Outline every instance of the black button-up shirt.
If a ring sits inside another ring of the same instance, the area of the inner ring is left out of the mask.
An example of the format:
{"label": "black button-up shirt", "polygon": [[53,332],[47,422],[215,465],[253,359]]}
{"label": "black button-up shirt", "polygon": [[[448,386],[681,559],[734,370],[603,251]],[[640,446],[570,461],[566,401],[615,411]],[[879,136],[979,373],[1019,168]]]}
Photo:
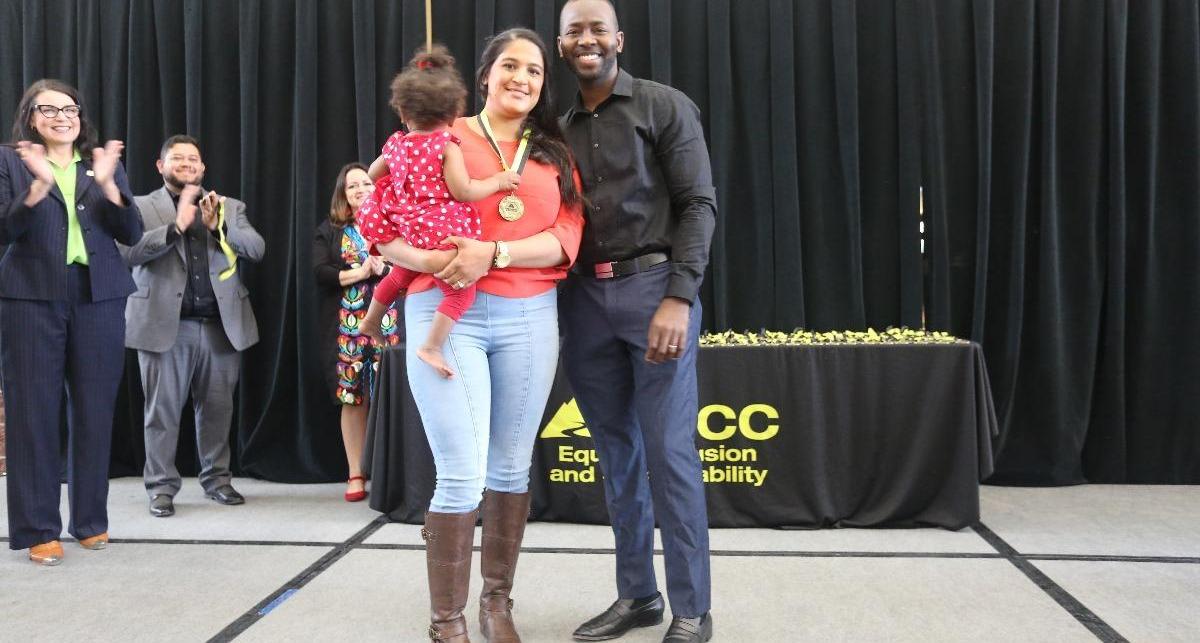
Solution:
{"label": "black button-up shirt", "polygon": [[[208,255],[208,244],[211,233],[204,225],[199,210],[196,217],[182,236],[187,274],[180,314],[181,319],[212,319],[219,318],[219,310],[210,279]],[[173,222],[167,233],[166,244],[171,245],[181,238]],[[168,190],[174,204],[178,208],[179,195]]]}
{"label": "black button-up shirt", "polygon": [[671,87],[634,77],[620,69],[612,95],[590,113],[583,105],[581,96],[559,121],[578,164],[585,193],[592,206],[588,208],[578,261],[585,274],[591,274],[591,264],[630,259],[654,252],[667,252],[671,257],[671,274],[666,295],[691,301],[697,296],[709,255],[709,249],[715,225],[716,204],[707,149],[697,107],[685,94]]}

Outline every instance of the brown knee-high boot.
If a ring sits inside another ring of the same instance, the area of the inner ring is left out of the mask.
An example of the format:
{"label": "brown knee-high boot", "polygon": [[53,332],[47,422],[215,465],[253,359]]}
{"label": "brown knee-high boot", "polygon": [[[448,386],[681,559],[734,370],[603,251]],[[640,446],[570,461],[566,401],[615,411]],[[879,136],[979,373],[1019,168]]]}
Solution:
{"label": "brown knee-high boot", "polygon": [[483,528],[481,551],[481,568],[484,584],[480,600],[480,624],[483,635],[489,643],[521,643],[512,618],[512,601],[510,597],[519,553],[529,512],[531,498],[530,493],[508,493],[486,490],[482,504]]}
{"label": "brown knee-high boot", "polygon": [[431,624],[427,633],[432,640],[456,643],[469,643],[466,622],[463,612],[466,605],[470,577],[473,537],[478,510],[460,514],[427,512],[421,534],[426,543],[427,570],[431,604]]}

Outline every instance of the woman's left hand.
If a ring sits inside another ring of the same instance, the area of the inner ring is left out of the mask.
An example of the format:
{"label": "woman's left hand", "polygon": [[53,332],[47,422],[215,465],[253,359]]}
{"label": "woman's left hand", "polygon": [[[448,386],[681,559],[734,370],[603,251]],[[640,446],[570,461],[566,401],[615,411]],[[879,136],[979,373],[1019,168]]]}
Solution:
{"label": "woman's left hand", "polygon": [[464,288],[473,284],[483,276],[487,274],[493,260],[495,247],[493,243],[484,241],[455,236],[449,236],[445,241],[456,246],[458,250],[456,257],[441,271],[435,274],[435,278],[442,280],[457,289]]}
{"label": "woman's left hand", "polygon": [[21,141],[16,144],[16,150],[19,157],[34,177],[47,187],[55,185],[55,180],[52,168],[46,158],[45,146],[27,141]]}
{"label": "woman's left hand", "polygon": [[124,145],[122,141],[116,140],[110,140],[105,143],[103,147],[95,147],[92,152],[92,169],[96,183],[102,187],[106,187],[112,184],[115,173]]}

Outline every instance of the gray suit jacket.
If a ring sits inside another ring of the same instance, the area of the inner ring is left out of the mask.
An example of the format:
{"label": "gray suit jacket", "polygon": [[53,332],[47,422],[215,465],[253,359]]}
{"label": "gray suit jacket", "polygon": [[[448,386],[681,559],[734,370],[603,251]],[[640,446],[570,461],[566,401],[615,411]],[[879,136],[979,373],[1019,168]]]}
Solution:
{"label": "gray suit jacket", "polygon": [[[164,186],[148,195],[134,197],[144,222],[145,233],[137,244],[119,249],[131,269],[138,290],[129,296],[126,309],[126,347],[162,353],[174,345],[178,332],[184,287],[187,277],[183,239],[179,238],[171,245],[166,244],[167,232],[175,222],[176,212],[171,198]],[[217,275],[229,265],[216,240],[210,236],[208,242],[210,277],[224,330],[234,348],[241,351],[257,342],[259,338],[255,316],[239,273],[222,282]],[[258,261],[264,254],[265,242],[247,220],[244,203],[228,197],[225,202],[226,216],[226,240],[241,260]]]}

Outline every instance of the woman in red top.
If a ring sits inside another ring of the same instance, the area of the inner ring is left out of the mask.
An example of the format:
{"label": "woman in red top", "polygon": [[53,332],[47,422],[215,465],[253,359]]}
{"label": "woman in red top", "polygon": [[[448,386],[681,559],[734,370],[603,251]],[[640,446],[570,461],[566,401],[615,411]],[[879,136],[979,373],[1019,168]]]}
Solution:
{"label": "woman in red top", "polygon": [[[450,252],[418,250],[399,240],[377,246],[383,255],[421,273],[408,288],[405,311],[407,337],[426,337],[443,295],[437,281],[459,288],[476,286],[476,300],[454,325],[445,346],[445,357],[456,376],[448,380],[418,360],[412,342],[408,349],[409,381],[436,462],[437,482],[424,527],[431,598],[431,638],[441,641],[466,641],[465,607],[475,523],[481,507],[483,512],[481,627],[488,640],[519,640],[511,619],[510,592],[530,501],[528,486],[532,447],[557,366],[558,346],[556,286],[575,258],[583,230],[582,199],[571,157],[555,118],[548,75],[550,60],[538,35],[526,29],[511,29],[495,36],[484,51],[478,74],[479,90],[487,97],[482,116],[457,119],[451,128],[471,177],[490,177],[502,169],[522,169],[518,188],[510,193],[498,193],[474,202],[483,223],[481,239],[448,237],[457,250],[447,265]],[[518,152],[527,129],[529,160],[522,165]]]}

